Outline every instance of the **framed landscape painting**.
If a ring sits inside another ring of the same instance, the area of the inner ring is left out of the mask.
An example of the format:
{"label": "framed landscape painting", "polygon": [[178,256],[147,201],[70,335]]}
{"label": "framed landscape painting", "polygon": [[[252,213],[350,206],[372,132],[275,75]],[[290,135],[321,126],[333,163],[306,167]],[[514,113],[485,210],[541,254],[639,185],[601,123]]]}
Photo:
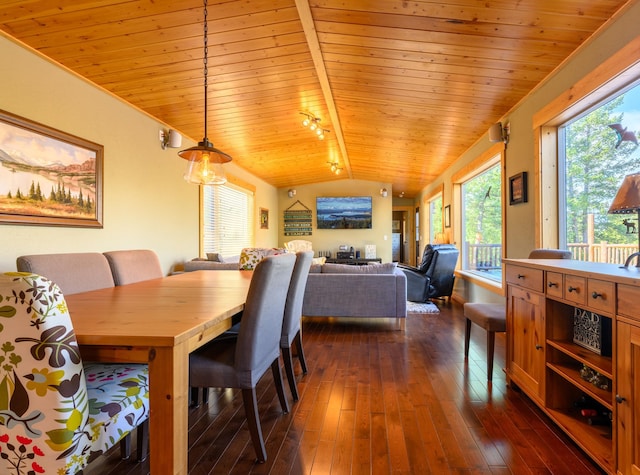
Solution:
{"label": "framed landscape painting", "polygon": [[0,110],[0,223],[59,226],[93,227],[102,228],[102,184],[103,146],[65,133]]}

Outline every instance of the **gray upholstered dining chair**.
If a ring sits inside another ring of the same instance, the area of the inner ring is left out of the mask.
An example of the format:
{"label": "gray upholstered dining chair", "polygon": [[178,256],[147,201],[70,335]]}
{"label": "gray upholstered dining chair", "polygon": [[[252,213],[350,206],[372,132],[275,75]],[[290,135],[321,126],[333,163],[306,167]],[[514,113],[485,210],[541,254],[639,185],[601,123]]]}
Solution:
{"label": "gray upholstered dining chair", "polygon": [[157,254],[151,250],[117,250],[103,253],[107,260],[111,269],[115,285],[125,285],[142,281],[163,277],[163,271]]}
{"label": "gray upholstered dining chair", "polygon": [[263,258],[254,269],[237,338],[226,338],[213,341],[190,354],[189,365],[189,383],[192,388],[205,388],[212,387],[241,389],[245,413],[252,441],[259,461],[264,462],[267,458],[258,412],[256,392],[256,385],[267,370],[271,368],[282,410],[287,413],[289,409],[285,395],[279,363],[281,333],[286,299],[296,258],[292,253]]}
{"label": "gray upholstered dining chair", "polygon": [[[16,263],[18,272],[27,272],[43,276],[56,283],[64,295],[70,295],[78,293],[107,288],[115,287],[114,278],[108,260],[104,255],[98,252],[87,252],[83,253],[64,253],[25,255],[17,258]],[[148,419],[147,419],[137,427],[137,449],[138,461],[144,461],[148,454]],[[131,452],[131,437],[129,433],[120,441],[121,455],[123,459],[129,459]]]}
{"label": "gray upholstered dining chair", "polygon": [[313,251],[302,251],[296,253],[296,260],[286,300],[280,345],[282,352],[284,363],[286,373],[293,399],[297,401],[299,397],[293,368],[292,345],[294,343],[303,374],[307,374],[307,368],[302,344],[301,333],[301,323],[303,299],[308,278],[309,271],[313,257]]}

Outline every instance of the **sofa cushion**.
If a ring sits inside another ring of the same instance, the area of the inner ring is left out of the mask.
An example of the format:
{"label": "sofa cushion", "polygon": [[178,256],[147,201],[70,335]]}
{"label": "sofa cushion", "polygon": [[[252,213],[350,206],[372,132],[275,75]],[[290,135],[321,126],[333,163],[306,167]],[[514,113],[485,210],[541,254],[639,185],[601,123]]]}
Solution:
{"label": "sofa cushion", "polygon": [[223,262],[223,260],[222,256],[218,253],[211,252],[206,254],[207,255],[207,259],[208,261],[219,262]]}
{"label": "sofa cushion", "polygon": [[260,261],[266,257],[286,253],[287,251],[283,248],[245,248],[241,250],[240,259],[240,270],[253,270]]}
{"label": "sofa cushion", "polygon": [[366,265],[357,265],[337,264],[327,263],[322,266],[322,273],[358,274],[394,274],[397,266],[397,263],[372,264]]}

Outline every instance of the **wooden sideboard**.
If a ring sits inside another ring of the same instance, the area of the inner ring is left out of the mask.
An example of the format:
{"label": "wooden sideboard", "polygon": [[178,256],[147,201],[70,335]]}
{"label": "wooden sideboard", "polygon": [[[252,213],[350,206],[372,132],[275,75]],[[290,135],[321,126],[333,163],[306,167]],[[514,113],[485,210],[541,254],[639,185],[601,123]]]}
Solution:
{"label": "wooden sideboard", "polygon": [[[607,473],[640,474],[640,340],[640,269],[633,267],[627,269],[611,264],[591,263],[573,260],[505,259],[505,277],[507,285],[507,348],[506,371],[509,384],[522,390]],[[584,330],[585,317],[589,327],[598,324],[602,338],[595,343],[584,336],[594,336]],[[598,373],[598,386],[587,379],[594,372]],[[585,399],[589,410],[582,411]]]}

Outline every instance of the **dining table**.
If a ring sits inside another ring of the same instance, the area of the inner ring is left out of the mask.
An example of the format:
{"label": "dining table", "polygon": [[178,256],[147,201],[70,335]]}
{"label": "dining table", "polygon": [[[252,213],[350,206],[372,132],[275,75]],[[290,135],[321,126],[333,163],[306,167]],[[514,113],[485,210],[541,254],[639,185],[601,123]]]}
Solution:
{"label": "dining table", "polygon": [[65,297],[83,360],[122,363],[130,362],[147,363],[149,367],[150,438],[149,443],[150,470],[152,474],[188,474],[188,460],[189,354],[230,328],[233,316],[243,310],[252,275],[252,271],[218,270],[205,270],[183,273],[131,284],[69,295]]}

